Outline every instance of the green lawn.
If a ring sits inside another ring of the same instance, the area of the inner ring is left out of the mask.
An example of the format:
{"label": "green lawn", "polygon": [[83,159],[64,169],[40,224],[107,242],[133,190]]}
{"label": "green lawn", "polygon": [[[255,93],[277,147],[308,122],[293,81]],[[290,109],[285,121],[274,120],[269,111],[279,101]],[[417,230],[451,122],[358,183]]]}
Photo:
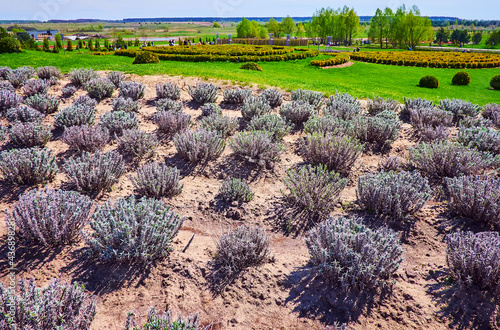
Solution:
{"label": "green lawn", "polygon": [[[83,67],[98,70],[115,70],[142,75],[156,75],[161,74],[191,76],[229,80],[244,83],[255,83],[261,86],[276,86],[288,90],[301,88],[315,90],[331,94],[336,91],[349,93],[360,98],[364,98],[376,96],[389,97],[402,101],[404,97],[419,97],[437,101],[446,98],[459,98],[483,105],[492,102],[500,103],[500,91],[489,90],[489,82],[494,75],[500,74],[500,69],[484,69],[466,70],[471,76],[472,83],[468,86],[452,86],[451,79],[458,69],[447,69],[404,67],[357,62],[351,67],[328,69],[322,69],[311,66],[309,59],[286,62],[261,62],[262,72],[240,70],[238,63],[215,62],[197,63],[166,61],[153,65],[132,65],[133,58],[110,55],[106,56],[91,56],[85,50],[80,53],[76,52],[55,54],[32,51],[25,51],[20,54],[0,54],[0,66],[9,66],[13,68],[25,65],[38,66],[51,65],[59,67],[64,73],[73,68]],[[416,87],[421,77],[429,74],[435,75],[440,80],[440,88],[432,90]],[[328,58],[324,55],[318,58]]]}

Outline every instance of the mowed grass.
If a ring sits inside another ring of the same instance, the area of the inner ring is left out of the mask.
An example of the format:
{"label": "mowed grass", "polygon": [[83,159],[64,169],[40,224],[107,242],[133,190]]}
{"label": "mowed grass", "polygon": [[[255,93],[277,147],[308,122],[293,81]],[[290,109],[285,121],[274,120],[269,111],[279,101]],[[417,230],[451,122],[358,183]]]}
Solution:
{"label": "mowed grass", "polygon": [[[133,58],[110,55],[106,56],[89,55],[86,51],[56,54],[31,51],[25,51],[20,54],[0,54],[0,66],[9,66],[13,68],[28,65],[35,67],[49,65],[59,67],[64,74],[74,68],[91,68],[95,70],[114,70],[141,75],[156,75],[163,74],[170,75],[193,76],[226,80],[241,84],[255,83],[260,87],[279,87],[289,91],[300,88],[320,91],[330,95],[339,92],[347,92],[359,98],[368,98],[376,96],[389,97],[402,102],[405,97],[420,97],[436,101],[447,98],[458,98],[482,105],[495,102],[500,104],[500,91],[490,89],[489,82],[494,75],[500,74],[500,68],[467,70],[471,77],[471,83],[467,86],[452,86],[451,82],[453,75],[460,69],[446,69],[406,67],[356,62],[351,67],[324,69],[311,66],[310,59],[282,62],[258,62],[264,68],[262,72],[240,70],[241,63],[217,62],[193,63],[187,62],[163,61],[159,64],[132,65]],[[441,83],[438,89],[418,88],[418,83],[421,77],[430,74],[436,76]],[[324,55],[317,58],[328,58]]]}

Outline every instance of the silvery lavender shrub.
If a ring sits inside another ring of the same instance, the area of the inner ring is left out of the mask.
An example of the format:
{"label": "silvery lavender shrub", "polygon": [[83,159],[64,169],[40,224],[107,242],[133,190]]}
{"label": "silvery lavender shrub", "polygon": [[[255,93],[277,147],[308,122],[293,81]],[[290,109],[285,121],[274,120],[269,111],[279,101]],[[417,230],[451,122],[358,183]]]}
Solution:
{"label": "silvery lavender shrub", "polygon": [[271,113],[272,109],[267,100],[261,97],[250,97],[245,100],[242,107],[241,112],[244,119],[249,121],[256,116],[260,116]]}
{"label": "silvery lavender shrub", "polygon": [[248,126],[248,130],[255,131],[267,131],[272,135],[272,139],[276,141],[281,141],[285,135],[289,133],[292,127],[292,126],[277,114],[268,114],[259,116],[252,118]]}
{"label": "silvery lavender shrub", "polygon": [[179,195],[182,191],[183,186],[180,182],[180,171],[174,167],[169,167],[164,164],[154,163],[153,162],[145,165],[137,169],[137,177],[130,176],[133,185],[135,190],[139,195],[154,198],[171,197]]}
{"label": "silvery lavender shrub", "polygon": [[22,105],[16,106],[18,107],[8,109],[5,116],[10,122],[26,122],[41,123],[45,117],[44,114],[28,106]]}
{"label": "silvery lavender shrub", "polygon": [[8,73],[7,75],[7,79],[16,89],[22,87],[26,82],[29,78],[23,73],[19,71],[15,70],[13,71]]}
{"label": "silvery lavender shrub", "polygon": [[127,98],[131,98],[136,101],[144,97],[145,91],[145,87],[143,84],[132,81],[123,81],[125,82],[121,82],[119,86],[120,90],[119,96]]}
{"label": "silvery lavender shrub", "polygon": [[33,123],[26,122],[28,123],[16,123],[12,125],[9,131],[10,142],[16,146],[21,148],[42,147],[46,145],[52,136],[50,131],[50,127],[45,126]]}
{"label": "silvery lavender shrub", "polygon": [[325,136],[315,133],[307,136],[302,148],[303,156],[306,161],[313,164],[313,165],[322,164],[326,165],[329,170],[333,170],[343,175],[348,174],[355,162],[362,153],[364,149],[364,145],[354,138],[347,136],[339,136],[327,135]]}
{"label": "silvery lavender shrub", "polygon": [[433,127],[442,126],[448,126],[448,127],[453,125],[453,114],[447,111],[442,110],[438,108],[432,107],[427,108],[409,108],[409,115],[411,123],[417,130],[421,130],[429,126]]}
{"label": "silvery lavender shrub", "polygon": [[87,125],[82,125],[80,126],[74,126],[66,128],[65,129],[61,139],[64,143],[68,144],[70,148],[75,150],[79,152],[94,152],[100,150],[108,143],[110,139],[110,135],[108,129],[100,125],[91,126]]}
{"label": "silvery lavender shrub", "polygon": [[139,112],[141,106],[138,101],[134,101],[134,100],[130,98],[118,97],[112,101],[112,105],[113,111],[137,112]]}
{"label": "silvery lavender shrub", "polygon": [[188,129],[190,125],[191,116],[187,114],[182,112],[170,111],[159,111],[152,116],[152,121],[157,125],[159,130],[164,134],[168,136],[172,136],[178,133],[180,133]]}
{"label": "silvery lavender shrub", "polygon": [[210,83],[197,83],[195,88],[189,86],[188,92],[189,94],[195,102],[204,104],[207,103],[215,103],[217,99],[217,93],[219,88],[214,85]]}
{"label": "silvery lavender shrub", "polygon": [[324,116],[332,116],[341,118],[345,120],[351,120],[359,116],[362,112],[361,108],[361,104],[358,100],[347,93],[336,93],[335,95],[330,97],[327,103],[327,105],[323,110]]}
{"label": "silvery lavender shrub", "polygon": [[316,267],[317,271],[326,281],[337,285],[344,291],[357,291],[372,290],[378,287],[384,287],[391,284],[391,279],[403,260],[404,249],[400,243],[397,233],[386,227],[371,229],[365,226],[359,218],[333,217],[320,223],[308,232],[305,240],[310,253],[311,261]]}
{"label": "silvery lavender shrub", "polygon": [[15,93],[8,90],[0,90],[0,112],[3,112],[11,108],[15,108],[20,105],[20,104],[23,100],[23,98]]}
{"label": "silvery lavender shrub", "polygon": [[208,131],[204,129],[199,129],[194,131],[186,130],[175,135],[173,139],[177,152],[181,158],[187,161],[195,163],[205,163],[211,160],[217,159],[225,149],[226,143],[216,131]]}
{"label": "silvery lavender shrub", "polygon": [[3,180],[9,183],[19,185],[29,185],[42,183],[50,181],[54,178],[58,171],[55,156],[52,155],[52,151],[48,149],[30,148],[23,149],[14,149],[2,151],[0,154],[0,173]]}
{"label": "silvery lavender shrub", "polygon": [[215,103],[206,103],[201,107],[202,115],[202,116],[221,115],[222,115],[222,110],[220,106]]}
{"label": "silvery lavender shrub", "polygon": [[283,101],[283,94],[276,89],[272,88],[271,89],[267,89],[263,91],[260,95],[262,97],[267,100],[271,107],[276,107],[281,106],[281,105]]}
{"label": "silvery lavender shrub", "polygon": [[74,100],[73,105],[83,105],[88,107],[95,108],[97,105],[97,101],[93,99],[87,95],[82,95]]}
{"label": "silvery lavender shrub", "polygon": [[481,289],[490,289],[500,295],[500,233],[496,232],[482,232],[475,234],[472,232],[459,232],[461,231],[447,235],[446,239],[447,245],[446,258],[451,277],[461,285],[468,286],[476,285]]}
{"label": "silvery lavender shrub", "polygon": [[218,115],[214,114],[206,117],[202,119],[200,123],[202,128],[211,131],[217,131],[220,135],[224,139],[234,134],[238,127],[238,122],[237,118],[233,118],[226,116]]}
{"label": "silvery lavender shrub", "polygon": [[490,119],[493,123],[496,126],[500,128],[500,105],[493,103],[492,104],[488,104],[483,106],[482,111],[482,116],[487,119]]}
{"label": "silvery lavender shrub", "polygon": [[321,135],[348,135],[352,136],[354,131],[354,127],[351,121],[344,120],[339,117],[325,115],[323,116],[317,116],[311,117],[308,121],[304,123],[304,133],[310,134],[317,133]]}
{"label": "silvery lavender shrub", "polygon": [[399,137],[399,132],[401,125],[401,123],[396,113],[391,111],[384,111],[371,117],[360,116],[353,121],[354,131],[355,136],[362,142],[366,142],[377,147],[384,147],[388,146]]}
{"label": "silvery lavender shrub", "polygon": [[381,97],[375,97],[371,99],[368,99],[368,106],[367,110],[370,115],[376,115],[384,111],[391,111],[396,112],[399,108],[399,104],[400,103],[395,100],[389,98],[385,99]]}
{"label": "silvery lavender shrub", "polygon": [[442,141],[444,142],[436,142],[432,144],[423,143],[415,147],[410,149],[410,164],[421,172],[430,177],[434,177],[440,179],[446,177],[454,177],[458,176],[476,174],[492,165],[493,159],[493,155],[486,153],[482,153],[476,150],[468,148],[454,142]]}
{"label": "silvery lavender shrub", "polygon": [[395,156],[392,156],[384,158],[379,162],[379,169],[380,169],[387,172],[392,171],[399,171],[402,166],[402,163],[399,157]]}
{"label": "silvery lavender shrub", "polygon": [[228,278],[236,275],[247,268],[257,266],[265,262],[270,258],[270,240],[263,228],[254,227],[238,226],[235,230],[224,233],[216,242],[216,251],[214,259],[214,265],[218,272],[218,276]]}
{"label": "silvery lavender shrub", "polygon": [[0,91],[6,90],[11,92],[14,93],[15,91],[15,89],[13,85],[8,81],[4,81],[0,80]]}
{"label": "silvery lavender shrub", "polygon": [[455,122],[457,122],[465,116],[475,117],[480,112],[481,108],[479,105],[466,101],[458,99],[445,99],[440,101],[440,108],[446,111],[453,113]]}
{"label": "silvery lavender shrub", "polygon": [[288,122],[295,124],[301,124],[305,122],[310,118],[316,115],[316,112],[314,106],[305,101],[300,100],[282,105],[279,110],[280,116],[284,118]]}
{"label": "silvery lavender shrub", "polygon": [[95,112],[94,108],[79,103],[77,104],[73,104],[65,108],[60,110],[55,116],[55,120],[54,122],[57,127],[63,128],[75,126],[88,125],[93,125],[95,121]]}
{"label": "silvery lavender shrub", "polygon": [[124,130],[134,129],[138,127],[138,120],[134,113],[130,112],[120,111],[111,111],[105,113],[100,119],[100,124],[107,128],[111,135],[115,135],[118,136],[122,135]]}
{"label": "silvery lavender shrub", "polygon": [[410,110],[412,109],[417,110],[425,108],[434,108],[435,106],[433,102],[425,99],[417,98],[408,98],[408,100],[405,96],[404,101],[405,105],[401,113],[409,116],[410,114]]}
{"label": "silvery lavender shrub", "polygon": [[175,101],[180,99],[180,95],[181,91],[179,87],[175,84],[170,82],[169,83],[161,84],[157,84],[156,86],[156,90],[157,98],[160,99],[168,99],[173,100]]}
{"label": "silvery lavender shrub", "polygon": [[14,71],[22,74],[26,76],[27,80],[28,79],[32,78],[35,74],[35,70],[33,67],[29,66],[23,66],[21,67],[20,67],[15,70]]}
{"label": "silvery lavender shrub", "polygon": [[51,77],[50,79],[44,79],[42,80],[46,81],[49,85],[50,86],[58,85],[59,83],[59,79],[55,77]]}
{"label": "silvery lavender shrub", "polygon": [[[10,288],[0,284],[0,328],[5,330],[30,329],[65,329],[70,330],[89,329],[96,314],[96,307],[97,303],[95,297],[86,293],[84,286],[76,283],[70,284],[62,282],[58,279],[54,279],[44,288],[36,288],[34,279],[27,280],[21,279],[17,284],[15,292],[11,292]],[[11,306],[16,311],[11,319],[8,313]]]}
{"label": "silvery lavender shrub", "polygon": [[470,128],[479,127],[483,127],[485,128],[494,126],[494,125],[493,121],[482,117],[477,118],[477,119],[473,117],[463,117],[459,122],[459,126],[461,127]]}
{"label": "silvery lavender shrub", "polygon": [[241,104],[245,101],[244,100],[252,96],[252,92],[251,90],[239,89],[227,89],[223,91],[224,102],[231,104]]}
{"label": "silvery lavender shrub", "polygon": [[8,128],[0,124],[0,143],[1,143],[7,140],[8,132]]}
{"label": "silvery lavender shrub", "polygon": [[429,126],[424,126],[422,130],[421,129],[420,134],[421,139],[425,142],[444,141],[448,139],[450,133],[448,127],[444,126],[435,126],[437,127]]}
{"label": "silvery lavender shrub", "polygon": [[14,70],[9,67],[5,66],[1,66],[3,67],[0,67],[0,80],[6,80],[8,79],[7,76],[8,73],[13,71]]}
{"label": "silvery lavender shrub", "polygon": [[155,102],[156,108],[160,111],[170,111],[181,112],[182,110],[182,102],[177,102],[171,99],[166,98],[164,99],[160,99]]}
{"label": "silvery lavender shrub", "polygon": [[450,178],[446,179],[446,185],[450,196],[450,200],[448,204],[451,210],[455,213],[481,223],[486,224],[493,224],[500,227],[500,179],[496,178],[492,178],[469,176],[461,176],[463,177]]}
{"label": "silvery lavender shrub", "polygon": [[97,208],[93,215],[90,224],[92,231],[83,231],[83,236],[91,254],[101,260],[109,262],[129,262],[133,261],[146,262],[165,258],[173,249],[171,245],[183,222],[184,218],[173,212],[170,207],[159,200],[143,197],[138,200],[133,196],[126,198],[119,198],[113,204],[110,200]]}
{"label": "silvery lavender shrub", "polygon": [[130,312],[128,313],[125,330],[136,330],[140,329],[161,330],[210,330],[209,326],[206,328],[200,326],[198,314],[195,314],[186,318],[181,316],[174,318],[171,311],[169,310],[159,313],[153,306],[150,309],[145,323],[138,327],[134,320],[135,313]]}
{"label": "silvery lavender shrub", "polygon": [[50,83],[42,79],[35,79],[33,80],[29,80],[24,84],[23,89],[23,93],[25,97],[30,97],[36,95],[42,94],[46,94],[50,87]]}
{"label": "silvery lavender shrub", "polygon": [[158,140],[154,134],[147,133],[139,129],[132,129],[128,130],[124,130],[122,136],[118,140],[118,148],[122,153],[130,155],[138,159],[147,158],[151,157],[154,153],[159,144]]}
{"label": "silvery lavender shrub", "polygon": [[94,79],[98,79],[100,77],[99,76],[94,70],[90,69],[78,68],[80,69],[72,69],[68,75],[68,77],[73,85],[77,87],[81,87],[83,86],[88,82]]}
{"label": "silvery lavender shrub", "polygon": [[77,92],[77,88],[75,86],[71,85],[67,85],[61,89],[62,95],[62,96],[67,98],[72,96],[73,95]]}
{"label": "silvery lavender shrub", "polygon": [[467,147],[476,149],[480,151],[484,151],[489,152],[496,155],[500,154],[500,132],[492,129],[486,128],[477,127],[473,128],[469,128],[461,127],[458,132],[457,141]]}
{"label": "silvery lavender shrub", "polygon": [[12,212],[7,214],[6,221],[15,223],[18,235],[32,244],[39,245],[47,247],[73,243],[79,241],[81,229],[87,224],[93,203],[88,197],[73,191],[53,190],[52,189],[40,190],[35,189],[21,195],[18,203],[14,205]]}
{"label": "silvery lavender shrub", "polygon": [[254,195],[250,188],[248,184],[240,179],[236,178],[228,178],[224,180],[219,190],[219,197],[226,202],[230,203],[234,201],[241,203],[249,202],[253,199]]}
{"label": "silvery lavender shrub", "polygon": [[359,205],[364,208],[374,213],[386,215],[398,220],[418,212],[429,199],[431,196],[431,189],[426,178],[421,176],[418,171],[410,172],[403,171],[399,172],[382,172],[376,173],[370,173],[358,179],[358,185],[356,193]]}
{"label": "silvery lavender shrub", "polygon": [[107,72],[106,78],[112,82],[114,84],[115,88],[119,88],[121,82],[123,82],[125,78],[122,72],[118,71]]}
{"label": "silvery lavender shrub", "polygon": [[339,200],[340,192],[347,186],[347,179],[340,178],[339,174],[329,170],[323,165],[313,166],[307,165],[297,169],[288,169],[286,176],[283,180],[285,186],[290,192],[281,191],[289,205],[294,208],[306,211],[312,214],[325,215],[332,211]]}
{"label": "silvery lavender shrub", "polygon": [[56,112],[58,109],[60,102],[58,98],[51,95],[45,94],[39,94],[29,97],[25,100],[25,104],[34,109],[39,111],[44,114],[50,114]]}
{"label": "silvery lavender shrub", "polygon": [[271,133],[264,131],[251,131],[249,132],[241,132],[233,138],[231,139],[229,143],[235,154],[251,163],[255,163],[260,166],[272,167],[276,162],[280,161],[280,156],[283,152],[285,148],[281,142],[273,140]]}
{"label": "silvery lavender shrub", "polygon": [[84,87],[90,97],[98,101],[99,101],[105,98],[111,97],[114,91],[115,86],[110,80],[102,78],[96,78],[98,79],[93,79],[85,83]]}
{"label": "silvery lavender shrub", "polygon": [[98,193],[102,191],[110,189],[126,171],[125,165],[122,156],[116,152],[112,151],[102,154],[99,150],[93,155],[87,152],[83,152],[81,156],[69,158],[64,165],[64,171],[75,185],[77,190],[87,194]]}
{"label": "silvery lavender shrub", "polygon": [[57,68],[53,66],[44,66],[42,67],[38,67],[36,70],[36,74],[39,79],[49,80],[52,78],[56,78],[58,79],[62,77],[60,69]]}
{"label": "silvery lavender shrub", "polygon": [[292,91],[291,96],[292,100],[295,101],[304,101],[308,103],[314,107],[316,109],[322,108],[321,107],[323,103],[323,93],[309,90],[297,89],[299,90],[296,90]]}

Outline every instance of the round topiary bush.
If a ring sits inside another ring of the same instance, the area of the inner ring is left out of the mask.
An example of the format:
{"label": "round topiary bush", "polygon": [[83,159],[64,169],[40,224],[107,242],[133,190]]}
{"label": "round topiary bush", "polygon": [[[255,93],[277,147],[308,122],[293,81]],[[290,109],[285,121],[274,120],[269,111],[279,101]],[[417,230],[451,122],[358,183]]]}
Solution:
{"label": "round topiary bush", "polygon": [[150,52],[142,51],[140,52],[138,52],[138,54],[135,58],[132,64],[148,64],[153,63],[157,64],[160,63],[158,56]]}
{"label": "round topiary bush", "polygon": [[471,80],[470,76],[467,72],[463,71],[459,72],[458,72],[453,76],[452,80],[452,84],[455,85],[467,85],[469,84]]}
{"label": "round topiary bush", "polygon": [[251,70],[258,71],[262,71],[262,70],[261,66],[254,62],[250,62],[243,64],[240,68],[240,69]]}
{"label": "round topiary bush", "polygon": [[431,75],[427,75],[427,76],[422,77],[419,83],[419,87],[432,88],[438,88],[439,84],[439,82],[437,78]]}
{"label": "round topiary bush", "polygon": [[500,75],[496,75],[491,79],[490,84],[491,87],[496,90],[500,90]]}

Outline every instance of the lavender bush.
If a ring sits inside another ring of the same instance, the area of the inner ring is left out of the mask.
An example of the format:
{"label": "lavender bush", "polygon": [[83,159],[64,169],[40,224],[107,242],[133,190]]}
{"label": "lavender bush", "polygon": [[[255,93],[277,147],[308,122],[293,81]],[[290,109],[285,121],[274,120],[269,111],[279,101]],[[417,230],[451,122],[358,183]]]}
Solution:
{"label": "lavender bush", "polygon": [[241,203],[249,202],[253,199],[254,195],[250,188],[248,184],[240,179],[236,178],[228,178],[224,180],[219,190],[219,195],[224,202],[230,203],[234,201]]}
{"label": "lavender bush", "polygon": [[292,100],[295,101],[304,101],[308,103],[314,107],[316,109],[317,109],[321,108],[323,99],[323,94],[324,93],[307,90],[300,89],[292,91],[291,96]]}
{"label": "lavender bush", "polygon": [[144,197],[138,200],[132,197],[117,199],[113,204],[110,200],[102,206],[98,206],[92,217],[90,224],[92,231],[83,231],[84,238],[92,255],[101,260],[111,262],[128,262],[132,261],[147,262],[165,258],[172,251],[171,242],[177,234],[184,220],[161,201]]}
{"label": "lavender bush", "polygon": [[145,91],[145,87],[143,84],[131,81],[123,81],[125,82],[121,82],[119,86],[120,90],[119,96],[126,98],[130,98],[136,101],[144,97]]}
{"label": "lavender bush", "polygon": [[45,126],[32,123],[17,123],[12,125],[9,132],[10,142],[16,146],[21,148],[42,147],[46,145],[52,136],[50,131],[50,127]]}
{"label": "lavender bush", "polygon": [[327,103],[327,105],[323,111],[324,115],[328,116],[332,116],[341,118],[345,120],[351,120],[357,117],[361,114],[361,104],[358,100],[347,93],[336,93],[335,95],[330,97]]}
{"label": "lavender bush", "polygon": [[113,83],[110,80],[102,78],[98,78],[89,81],[84,84],[84,87],[90,97],[98,101],[106,98],[111,97],[114,91],[115,87]]}
{"label": "lavender bush", "polygon": [[29,66],[23,66],[14,70],[14,72],[16,72],[22,74],[28,79],[32,78],[35,74],[35,70],[33,67]]}
{"label": "lavender bush", "polygon": [[45,115],[38,111],[27,106],[21,105],[19,107],[13,108],[8,109],[5,116],[10,122],[26,122],[41,123],[45,117]]}
{"label": "lavender bush", "polygon": [[64,165],[64,171],[75,185],[77,190],[87,194],[98,193],[102,191],[110,189],[126,171],[122,156],[115,152],[111,151],[104,154],[99,151],[92,155],[87,152],[83,152],[81,156],[77,157],[73,157],[66,161]]}
{"label": "lavender bush", "polygon": [[260,116],[271,113],[272,109],[267,100],[261,97],[251,97],[246,99],[245,98],[241,112],[244,119],[249,121],[255,117]]}
{"label": "lavender bush", "polygon": [[72,96],[77,92],[77,88],[75,86],[71,85],[67,85],[61,89],[62,95],[63,97],[68,98]]}
{"label": "lavender bush", "polygon": [[191,131],[187,130],[174,136],[174,144],[180,157],[187,161],[195,163],[205,163],[211,160],[215,160],[221,155],[224,150],[226,143],[219,135],[216,131],[208,131],[203,129],[199,129],[195,131]]}
{"label": "lavender bush", "polygon": [[122,72],[118,71],[114,71],[107,73],[106,78],[114,84],[115,88],[119,88],[121,81],[122,83],[125,79],[125,77]]}
{"label": "lavender bush", "polygon": [[401,169],[402,163],[399,157],[395,156],[392,156],[384,158],[379,162],[379,168],[382,170],[387,172],[392,171],[397,171]]}
{"label": "lavender bush", "polygon": [[266,99],[270,106],[272,107],[276,107],[281,106],[283,101],[283,94],[276,89],[272,88],[271,89],[267,89],[263,91],[260,95],[262,98]]}
{"label": "lavender bush", "polygon": [[417,110],[425,108],[434,108],[434,105],[433,101],[431,101],[419,98],[408,98],[408,100],[405,96],[404,101],[405,105],[403,109],[402,113],[406,115],[410,115],[410,110],[412,109]]}
{"label": "lavender bush", "polygon": [[195,88],[189,86],[188,94],[189,94],[195,102],[204,104],[207,103],[212,103],[216,102],[217,98],[217,93],[219,88],[212,84],[208,83],[197,83]]}
{"label": "lavender bush", "polygon": [[416,129],[421,130],[426,127],[451,126],[453,125],[453,114],[447,111],[442,110],[438,108],[430,107],[432,108],[410,108],[409,111],[410,120],[412,124]]}
{"label": "lavender bush", "polygon": [[317,134],[313,134],[307,136],[302,148],[304,159],[313,164],[324,164],[329,169],[344,175],[348,173],[357,159],[362,153],[364,149],[364,145],[359,143],[359,141],[351,137],[343,136],[332,136],[330,135],[324,136]]}
{"label": "lavender bush", "polygon": [[130,155],[138,159],[147,158],[151,157],[154,153],[159,144],[159,142],[155,135],[147,133],[139,129],[133,129],[129,130],[124,130],[122,136],[118,140],[118,148],[122,153]]}
{"label": "lavender bush", "polygon": [[481,223],[486,224],[492,224],[500,227],[500,179],[496,178],[489,178],[469,176],[461,176],[463,177],[450,178],[446,179],[446,185],[450,195],[449,207],[455,213]]}
{"label": "lavender bush", "polygon": [[50,87],[50,83],[42,79],[35,79],[33,80],[29,80],[24,84],[23,89],[23,93],[25,97],[30,97],[36,95],[42,94],[46,94]]}
{"label": "lavender bush", "polygon": [[60,102],[58,98],[51,95],[45,94],[38,94],[33,96],[29,97],[25,100],[25,104],[30,107],[44,114],[50,114],[56,112],[58,109]]}
{"label": "lavender bush", "polygon": [[13,93],[15,92],[15,89],[13,85],[8,81],[4,81],[0,80],[0,92],[6,90]]}
{"label": "lavender bush", "polygon": [[12,72],[13,71],[10,67],[4,66],[0,66],[0,80],[5,80],[9,79],[7,77],[8,73]]}
{"label": "lavender bush", "polygon": [[24,73],[17,70],[16,70],[9,72],[7,75],[7,79],[16,89],[22,87],[26,82],[29,79]]}
{"label": "lavender bush", "polygon": [[202,115],[202,116],[221,115],[222,115],[222,110],[220,106],[215,103],[206,103],[201,107]]}
{"label": "lavender bush", "polygon": [[[11,292],[9,288],[0,283],[0,328],[5,330],[30,329],[61,329],[74,330],[89,329],[96,314],[96,298],[86,293],[84,286],[76,283],[72,284],[66,284],[57,279],[52,280],[45,288],[39,288],[35,286],[34,278],[28,281],[21,279],[18,283],[16,292]],[[9,318],[9,309],[12,305],[15,311],[13,320]]]}
{"label": "lavender bush", "polygon": [[465,116],[475,117],[479,113],[481,109],[479,105],[468,102],[463,100],[455,99],[445,99],[440,101],[440,108],[446,111],[453,113],[455,122],[458,122],[460,118],[462,118]]}
{"label": "lavender bush", "polygon": [[94,152],[100,150],[108,143],[110,139],[110,135],[108,129],[100,125],[92,126],[84,125],[79,126],[75,126],[69,127],[65,129],[61,139],[64,143],[68,144],[70,148],[78,151],[79,152]]}
{"label": "lavender bush", "polygon": [[237,118],[232,118],[227,116],[217,115],[215,114],[210,116],[206,117],[201,120],[201,127],[209,131],[217,131],[221,137],[225,139],[235,133],[238,127],[238,122]]}
{"label": "lavender bush", "polygon": [[112,101],[113,112],[114,111],[135,112],[139,112],[139,111],[141,107],[138,101],[134,101],[133,99],[129,98],[118,97]]}
{"label": "lavender bush", "polygon": [[375,229],[371,229],[363,225],[361,219],[355,218],[333,217],[315,226],[307,235],[306,241],[310,254],[312,263],[317,266],[317,271],[326,281],[339,285],[343,291],[360,290],[358,291],[369,290],[390,285],[392,276],[398,269],[403,259],[404,250],[399,241],[397,233],[385,227]]}
{"label": "lavender bush", "polygon": [[168,111],[159,111],[152,117],[152,121],[157,125],[159,130],[164,134],[168,136],[172,136],[178,133],[180,133],[188,129],[190,125],[191,120],[191,116],[186,114],[182,112]]}
{"label": "lavender bush", "polygon": [[131,330],[132,325],[134,327],[132,330],[148,329],[151,330],[205,330],[203,329],[209,330],[210,327],[205,328],[200,326],[199,321],[198,314],[195,314],[186,318],[180,316],[175,320],[170,310],[160,313],[153,307],[148,311],[148,315],[146,321],[143,325],[138,327],[134,320],[135,315],[131,312],[128,314],[126,323],[125,330]]}
{"label": "lavender bush", "polygon": [[97,101],[93,99],[87,95],[82,95],[74,100],[73,105],[82,105],[87,107],[94,108],[97,106]]}
{"label": "lavender bush", "polygon": [[307,121],[311,117],[317,114],[316,113],[314,106],[305,101],[299,101],[295,101],[282,105],[279,111],[280,115],[288,122],[295,124],[301,124]]}
{"label": "lavender bush", "polygon": [[367,110],[370,115],[376,115],[384,111],[388,111],[397,112],[399,108],[399,103],[395,100],[389,98],[385,99],[381,97],[375,97],[371,99],[368,99],[368,106]]}
{"label": "lavender bush", "polygon": [[182,112],[182,106],[183,108],[182,102],[177,102],[171,99],[165,98],[157,100],[155,104],[158,111],[167,111]]}
{"label": "lavender bush", "polygon": [[490,119],[493,123],[496,126],[500,128],[500,105],[493,103],[492,104],[488,104],[483,106],[482,111],[482,116],[487,119]]}
{"label": "lavender bush", "polygon": [[23,100],[23,98],[14,92],[7,90],[3,89],[5,90],[0,90],[0,112],[3,112],[11,108],[15,108],[18,107]]}
{"label": "lavender bush", "polygon": [[268,114],[252,118],[248,126],[248,130],[253,131],[267,131],[272,135],[272,139],[276,141],[281,141],[285,135],[289,133],[292,128],[290,124],[286,122],[283,118],[275,114]]}
{"label": "lavender bush", "polygon": [[492,129],[486,128],[469,128],[461,127],[458,133],[457,141],[467,147],[476,149],[480,151],[486,151],[496,155],[500,154],[500,132]]}
{"label": "lavender bush", "polygon": [[330,116],[326,115],[321,117],[317,116],[311,117],[304,125],[304,132],[308,134],[316,133],[322,135],[336,135],[341,136],[345,135],[354,136],[354,127],[351,121],[347,121],[335,116]]}
{"label": "lavender bush", "polygon": [[250,132],[242,132],[235,136],[229,143],[234,152],[239,156],[251,163],[255,163],[260,166],[272,167],[276,162],[280,161],[280,155],[284,152],[284,147],[279,141],[274,141],[271,134],[265,131],[252,131]]}
{"label": "lavender bush", "polygon": [[180,173],[178,169],[174,167],[169,167],[164,164],[152,163],[140,167],[137,171],[137,177],[130,176],[130,178],[136,191],[139,195],[154,198],[171,197],[179,195],[182,191],[183,186],[180,182]]}
{"label": "lavender bush", "polygon": [[252,92],[251,90],[239,89],[227,89],[223,91],[224,102],[231,104],[241,104],[245,101],[244,100],[252,96]]}
{"label": "lavender bush", "polygon": [[170,83],[161,84],[157,84],[156,86],[156,90],[157,98],[160,99],[168,99],[173,100],[175,101],[180,99],[180,94],[181,92],[179,87],[173,83],[168,82]]}
{"label": "lavender bush", "polygon": [[446,258],[451,277],[461,285],[469,286],[476,285],[482,289],[493,289],[500,293],[500,234],[497,232],[483,232],[475,234],[471,232],[458,232],[447,235],[446,239],[447,243]]}
{"label": "lavender bush", "polygon": [[347,186],[347,179],[340,178],[339,174],[329,170],[323,165],[313,166],[307,165],[297,169],[293,169],[287,170],[287,174],[283,181],[289,192],[282,191],[289,205],[294,208],[306,211],[312,214],[325,215],[332,211],[339,200],[340,192]]}
{"label": "lavender bush", "polygon": [[50,80],[51,78],[55,78],[60,79],[62,76],[61,71],[57,68],[53,66],[44,66],[42,67],[38,67],[36,70],[36,74],[39,79]]}
{"label": "lavender bush", "polygon": [[42,183],[50,181],[54,178],[58,171],[58,168],[55,157],[52,155],[52,151],[48,149],[28,148],[23,149],[15,149],[2,151],[0,154],[0,173],[3,180],[11,184],[20,185],[30,185]]}
{"label": "lavender bush", "polygon": [[450,132],[448,128],[444,126],[435,126],[437,127],[429,126],[424,126],[424,127],[420,132],[420,136],[423,142],[425,142],[446,141],[448,139]]}
{"label": "lavender bush", "polygon": [[388,146],[399,137],[399,132],[401,125],[401,123],[396,113],[391,111],[384,111],[372,117],[367,117],[361,116],[355,119],[353,123],[355,136],[362,142],[366,142],[375,147],[386,147]]}
{"label": "lavender bush", "polygon": [[110,112],[106,112],[100,119],[100,124],[105,127],[109,130],[110,134],[118,136],[122,135],[124,130],[136,129],[138,126],[138,120],[134,113],[122,111],[112,111]]}
{"label": "lavender bush", "polygon": [[68,76],[71,82],[74,86],[79,87],[83,86],[88,82],[94,79],[98,79],[100,77],[99,76],[96,72],[91,69],[85,69],[81,68],[79,69],[75,69],[71,70]]}
{"label": "lavender bush", "polygon": [[356,192],[359,205],[368,210],[375,213],[387,215],[395,219],[402,219],[419,211],[431,196],[431,189],[426,178],[422,177],[419,172],[403,172],[380,172],[376,174],[370,173],[358,179],[358,187]]}
{"label": "lavender bush", "polygon": [[54,124],[58,127],[63,128],[75,126],[88,125],[93,125],[95,121],[95,112],[94,108],[82,104],[76,103],[60,110],[55,116]]}
{"label": "lavender bush", "polygon": [[12,212],[7,214],[6,221],[15,223],[18,235],[32,244],[39,245],[47,247],[73,243],[79,241],[81,229],[87,224],[93,203],[89,198],[73,191],[53,190],[52,189],[40,190],[35,189],[23,194],[19,198],[19,202],[15,204]]}

